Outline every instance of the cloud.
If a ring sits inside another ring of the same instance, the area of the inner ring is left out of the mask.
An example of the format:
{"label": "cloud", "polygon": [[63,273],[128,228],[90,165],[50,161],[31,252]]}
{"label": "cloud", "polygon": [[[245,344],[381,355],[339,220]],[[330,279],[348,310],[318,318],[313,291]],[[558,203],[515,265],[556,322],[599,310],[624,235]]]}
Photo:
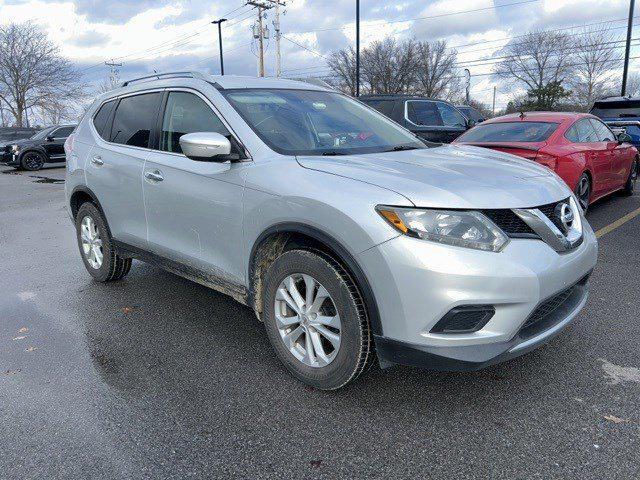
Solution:
{"label": "cloud", "polygon": [[93,47],[100,46],[108,42],[110,38],[108,34],[99,32],[94,30],[90,30],[73,37],[70,41],[70,43],[78,47]]}

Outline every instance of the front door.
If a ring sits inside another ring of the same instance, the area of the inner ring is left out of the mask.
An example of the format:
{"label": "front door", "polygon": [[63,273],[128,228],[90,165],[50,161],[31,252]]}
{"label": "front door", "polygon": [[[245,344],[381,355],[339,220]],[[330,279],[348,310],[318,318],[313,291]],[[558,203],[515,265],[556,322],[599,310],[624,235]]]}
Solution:
{"label": "front door", "polygon": [[143,184],[148,231],[149,250],[161,256],[195,269],[194,276],[199,276],[204,272],[217,280],[222,279],[233,285],[243,284],[245,275],[241,251],[244,172],[249,162],[223,162],[191,160],[182,154],[179,138],[186,133],[201,132],[217,132],[227,136],[232,135],[206,99],[193,91],[171,91],[166,96],[166,103],[160,129],[159,150],[152,152],[147,159],[144,169],[144,180]]}
{"label": "front door", "polygon": [[73,126],[66,126],[55,129],[48,137],[43,145],[50,162],[54,163],[63,161],[65,156],[64,149],[64,143],[69,135],[71,134],[74,128]]}

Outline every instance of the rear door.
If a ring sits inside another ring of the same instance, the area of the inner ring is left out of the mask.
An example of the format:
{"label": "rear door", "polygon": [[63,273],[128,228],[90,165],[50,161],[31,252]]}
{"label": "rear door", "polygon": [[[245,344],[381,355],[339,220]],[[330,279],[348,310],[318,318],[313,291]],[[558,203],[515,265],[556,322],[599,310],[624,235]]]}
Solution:
{"label": "rear door", "polygon": [[142,184],[144,163],[150,152],[150,147],[155,140],[154,134],[163,92],[151,91],[125,96],[114,102],[106,102],[93,117],[91,126],[96,141],[86,164],[87,185],[96,195],[105,213],[112,234],[115,239],[140,248],[147,248],[147,236]]}
{"label": "rear door", "polygon": [[244,172],[250,162],[220,162],[191,160],[182,153],[179,140],[182,135],[195,132],[218,132],[232,139],[230,130],[213,106],[203,95],[191,90],[173,90],[166,93],[162,117],[159,123],[159,137],[158,148],[149,155],[145,164],[143,185],[148,229],[149,249],[161,256],[209,274],[218,281],[221,277],[230,284],[237,285],[244,283],[244,275],[241,246]]}
{"label": "rear door", "polygon": [[626,182],[629,169],[629,156],[628,147],[619,143],[610,128],[599,120],[592,118],[591,121],[598,135],[600,140],[606,144],[606,150],[610,166],[610,175],[608,189],[610,191],[617,189],[623,186]]}

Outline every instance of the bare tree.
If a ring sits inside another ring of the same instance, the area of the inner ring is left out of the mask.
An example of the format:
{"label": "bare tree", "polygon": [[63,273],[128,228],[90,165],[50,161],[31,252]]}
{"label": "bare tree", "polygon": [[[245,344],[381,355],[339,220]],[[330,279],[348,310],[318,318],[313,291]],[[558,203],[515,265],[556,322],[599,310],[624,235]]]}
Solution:
{"label": "bare tree", "polygon": [[368,87],[370,93],[377,94],[388,94],[407,93],[411,91],[415,83],[415,79],[417,63],[417,45],[415,41],[410,39],[403,42],[397,42],[392,36],[373,43],[362,51],[362,79]]}
{"label": "bare tree", "polygon": [[573,71],[575,60],[570,37],[562,33],[546,31],[534,31],[511,41],[504,48],[502,52],[503,56],[502,60],[495,65],[494,70],[495,75],[511,83],[521,83],[531,91],[540,91],[549,85],[554,83],[561,84],[568,78]]}
{"label": "bare tree", "polygon": [[622,57],[615,45],[614,36],[610,30],[594,29],[589,29],[577,38],[575,48],[575,66],[574,75],[569,83],[573,93],[573,102],[584,110],[588,109],[595,100],[611,93],[615,89],[618,72],[614,69],[622,64]]}
{"label": "bare tree", "polygon": [[355,51],[352,46],[348,49],[342,49],[331,53],[328,61],[328,65],[333,74],[329,82],[336,88],[353,96],[356,94],[356,80],[355,57]]}
{"label": "bare tree", "polygon": [[23,126],[25,113],[28,109],[37,108],[50,114],[65,115],[73,110],[72,106],[82,97],[83,90],[78,80],[79,76],[69,61],[60,56],[58,48],[50,42],[40,28],[30,23],[12,24],[0,27],[0,101],[14,117],[16,126]]}
{"label": "bare tree", "polygon": [[420,42],[417,47],[417,56],[416,83],[415,88],[417,92],[428,97],[450,99],[459,94],[461,89],[461,80],[455,69],[457,58],[457,51],[448,48],[446,41],[436,41],[434,42]]}

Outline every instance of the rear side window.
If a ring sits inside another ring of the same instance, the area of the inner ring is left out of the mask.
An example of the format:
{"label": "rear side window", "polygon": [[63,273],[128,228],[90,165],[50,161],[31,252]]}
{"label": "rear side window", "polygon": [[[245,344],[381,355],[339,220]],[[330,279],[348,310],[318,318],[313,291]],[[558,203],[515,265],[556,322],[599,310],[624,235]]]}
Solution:
{"label": "rear side window", "polygon": [[117,106],[111,131],[110,141],[115,143],[132,146],[147,148],[150,146],[151,132],[155,127],[157,118],[157,114],[162,94],[159,92],[126,97],[122,98]]}
{"label": "rear side window", "polygon": [[520,122],[482,123],[460,136],[457,141],[462,142],[522,142],[529,143],[546,141],[557,128],[559,124],[550,122]]}
{"label": "rear side window", "polygon": [[440,114],[438,107],[435,102],[427,101],[407,101],[407,115],[409,120],[416,125],[433,126],[443,126],[443,120]]}
{"label": "rear side window", "polygon": [[592,143],[600,141],[590,120],[585,118],[578,121],[569,129],[565,135],[567,139],[575,143]]}
{"label": "rear side window", "polygon": [[395,102],[392,100],[364,100],[364,103],[374,108],[386,116],[391,117],[393,113]]}
{"label": "rear side window", "polygon": [[116,100],[112,100],[103,104],[93,118],[93,123],[95,128],[98,133],[103,139],[108,140],[110,132],[107,123],[111,117],[111,114],[116,104]]}
{"label": "rear side window", "polygon": [[183,153],[178,139],[184,134],[198,132],[216,132],[230,138],[230,133],[218,117],[206,103],[196,95],[188,92],[170,92],[168,97],[164,115],[160,140],[160,150],[170,152]]}
{"label": "rear side window", "polygon": [[443,102],[437,102],[437,106],[444,125],[452,127],[465,127],[467,123],[467,119],[453,106]]}
{"label": "rear side window", "polygon": [[75,127],[71,126],[69,127],[63,127],[54,131],[52,135],[56,138],[65,138],[69,136],[73,131]]}

